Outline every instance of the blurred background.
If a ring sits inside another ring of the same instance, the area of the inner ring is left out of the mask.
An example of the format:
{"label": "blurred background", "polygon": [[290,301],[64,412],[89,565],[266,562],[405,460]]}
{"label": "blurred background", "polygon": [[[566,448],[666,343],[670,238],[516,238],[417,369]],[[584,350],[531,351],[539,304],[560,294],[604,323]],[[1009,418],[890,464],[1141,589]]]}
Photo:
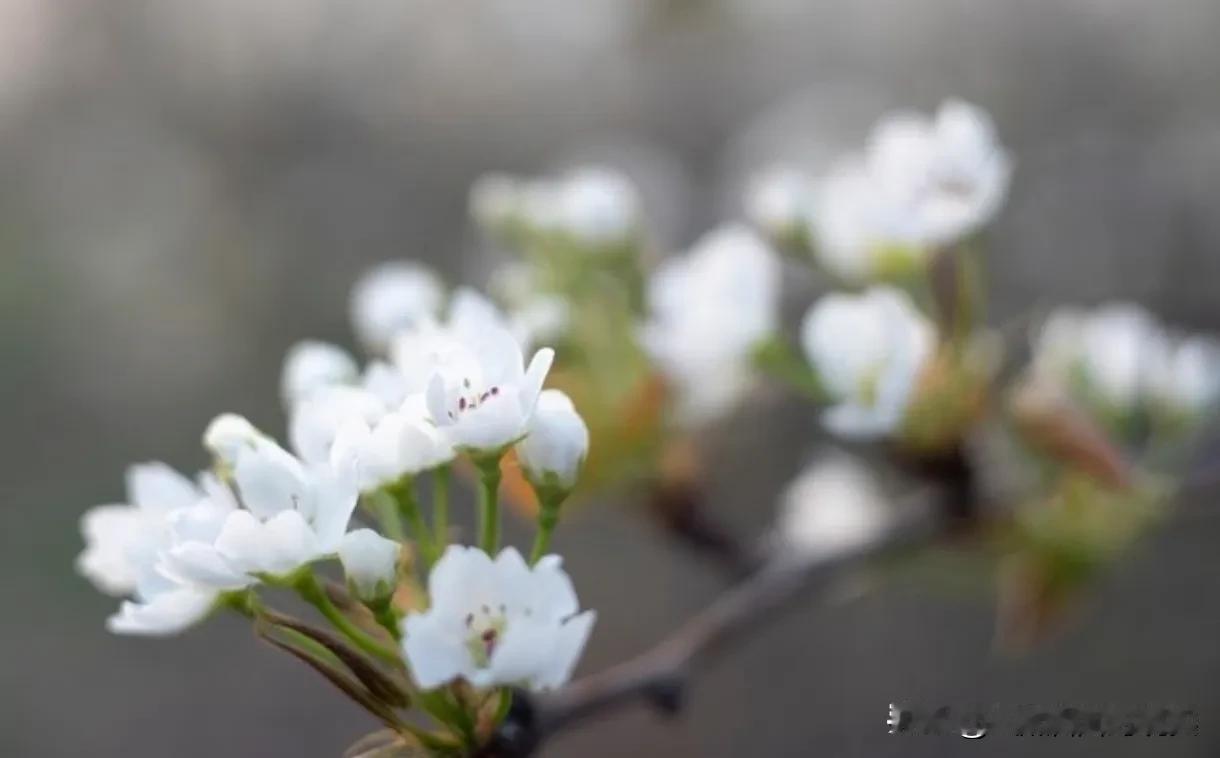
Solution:
{"label": "blurred background", "polygon": [[[284,349],[305,336],[352,344],[346,317],[347,288],[368,264],[406,256],[433,264],[451,280],[486,284],[488,257],[466,217],[466,189],[485,170],[537,172],[592,158],[621,167],[641,183],[658,240],[677,250],[720,219],[738,216],[745,177],[780,159],[815,167],[861,142],[870,123],[891,107],[931,108],[953,94],[989,108],[1018,164],[1010,201],[994,229],[988,264],[995,320],[1064,300],[1137,299],[1180,326],[1220,329],[1220,5],[1210,0],[1034,0],[995,4],[964,0],[630,0],[362,0],[0,0],[0,419],[0,730],[0,755],[27,758],[335,756],[374,725],[296,662],[268,652],[238,620],[225,618],[170,642],[115,638],[102,627],[114,604],[73,573],[78,517],[89,505],[121,500],[125,465],[154,457],[190,471],[206,463],[197,437],[216,411],[240,411],[268,430],[282,431],[276,381]],[[1202,713],[1199,737],[1037,741],[1040,755],[1214,755],[1220,752],[1220,611],[1215,594],[1220,526],[1206,495],[1165,526],[1110,575],[1066,630],[1021,657],[992,650],[993,596],[949,593],[912,579],[891,581],[860,597],[794,612],[704,675],[682,720],[667,723],[639,709],[620,713],[556,740],[549,756],[859,756],[1028,755],[1030,739],[888,738],[884,722],[890,701],[925,704],[1191,705]],[[717,594],[722,580],[631,513],[631,503],[601,503],[567,522],[557,538],[586,605],[601,613],[581,670],[596,670],[645,648]],[[775,494],[817,445],[809,407],[774,395],[709,440],[714,510],[744,531],[766,528]]]}

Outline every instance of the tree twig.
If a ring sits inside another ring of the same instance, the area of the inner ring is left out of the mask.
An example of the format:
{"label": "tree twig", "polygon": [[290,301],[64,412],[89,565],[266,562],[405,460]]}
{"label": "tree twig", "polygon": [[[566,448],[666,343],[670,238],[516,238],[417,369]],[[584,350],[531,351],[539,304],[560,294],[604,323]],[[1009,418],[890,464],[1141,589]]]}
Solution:
{"label": "tree twig", "polygon": [[481,755],[487,758],[522,758],[533,755],[550,736],[577,723],[639,700],[668,715],[679,711],[691,676],[736,642],[750,634],[782,610],[795,607],[795,601],[843,567],[929,540],[940,532],[942,521],[935,512],[921,508],[919,514],[899,514],[900,520],[890,530],[872,542],[834,553],[808,557],[802,560],[778,559],[726,592],[655,647],[633,659],[570,684],[559,693],[539,698],[517,692],[512,710]]}

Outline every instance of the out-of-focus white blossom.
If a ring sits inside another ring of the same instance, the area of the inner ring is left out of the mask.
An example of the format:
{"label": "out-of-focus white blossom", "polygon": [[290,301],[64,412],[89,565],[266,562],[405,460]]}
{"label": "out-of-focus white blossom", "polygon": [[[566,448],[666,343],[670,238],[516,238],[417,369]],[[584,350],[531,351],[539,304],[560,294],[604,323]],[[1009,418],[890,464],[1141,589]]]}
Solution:
{"label": "out-of-focus white blossom", "polygon": [[330,386],[355,383],[360,374],[355,360],[348,352],[333,344],[311,340],[296,343],[289,351],[284,362],[281,378],[281,395],[286,406],[293,407],[306,399],[314,392]]}
{"label": "out-of-focus white blossom", "polygon": [[574,485],[589,448],[589,434],[587,426],[568,396],[559,390],[549,389],[541,393],[526,436],[516,447],[518,458],[531,481],[538,485],[544,485],[552,481],[565,490],[570,490]]}
{"label": "out-of-focus white blossom", "polygon": [[554,689],[567,682],[585,645],[595,619],[594,611],[580,612],[577,597],[558,556],[547,555],[530,568],[515,549],[505,548],[494,560],[478,548],[451,545],[433,569],[428,582],[430,605],[426,612],[411,612],[403,622],[405,656],[416,684],[423,689],[432,689],[461,678],[480,690],[500,685],[521,686],[537,692]]}
{"label": "out-of-focus white blossom", "polygon": [[551,341],[561,336],[569,326],[571,308],[565,297],[542,290],[539,286],[534,268],[521,260],[500,266],[491,278],[496,294],[507,307],[506,325],[525,348]]}
{"label": "out-of-focus white blossom", "polygon": [[1059,309],[1048,316],[1036,338],[1034,346],[1034,370],[1040,375],[1112,412],[1127,414],[1141,407],[1164,410],[1187,417],[1202,413],[1220,399],[1220,348],[1214,341],[1204,337],[1175,338],[1143,307],[1129,303],[1104,305],[1091,311]]}
{"label": "out-of-focus white blossom", "polygon": [[753,178],[747,188],[744,204],[746,214],[749,220],[773,238],[782,238],[801,233],[807,223],[813,205],[814,187],[811,178],[802,172],[792,169],[779,167],[771,169]]}
{"label": "out-of-focus white blossom", "polygon": [[781,509],[777,521],[777,536],[784,547],[803,557],[818,556],[851,549],[866,544],[884,532],[891,522],[890,509],[867,469],[846,455],[837,454],[811,463],[787,486],[781,498]]}
{"label": "out-of-focus white blossom", "polygon": [[345,534],[338,547],[338,555],[347,579],[361,599],[369,601],[387,597],[391,594],[396,584],[398,563],[401,547],[399,543],[385,538],[371,529],[359,529]]}
{"label": "out-of-focus white blossom", "polygon": [[984,111],[955,99],[941,105],[934,119],[911,113],[891,114],[877,123],[865,152],[843,159],[816,185],[809,220],[816,256],[829,271],[848,281],[857,282],[919,262],[931,249],[954,243],[981,228],[994,217],[1006,196],[1012,161],[998,143],[991,120]]}
{"label": "out-of-focus white blossom", "polygon": [[215,489],[206,503],[173,519],[173,542],[160,561],[159,571],[177,581],[223,590],[247,586],[258,575],[284,576],[314,561],[336,553],[359,497],[350,471],[322,466],[309,467],[267,438],[239,451],[232,474],[237,499],[224,486]]}
{"label": "out-of-focus white blossom", "polygon": [[398,409],[387,414],[372,424],[359,417],[350,418],[339,430],[330,451],[331,465],[336,468],[348,467],[354,471],[360,491],[370,492],[409,476],[433,469],[451,461],[456,454],[448,436],[431,420],[423,394],[416,394],[409,397]]}
{"label": "out-of-focus white blossom", "polygon": [[934,329],[901,291],[888,287],[874,287],[861,294],[832,294],[819,299],[805,316],[801,330],[801,341],[807,357],[836,403],[823,416],[824,423],[832,432],[849,437],[873,437],[893,432],[903,419],[921,370],[932,353],[934,342]]}
{"label": "out-of-focus white blossom", "polygon": [[1048,317],[1038,336],[1034,351],[1034,369],[1041,375],[1117,411],[1130,411],[1142,401],[1148,387],[1150,373],[1167,352],[1166,336],[1150,313],[1138,305],[1121,303],[1104,306],[1092,312],[1061,310]]}
{"label": "out-of-focus white blossom", "polygon": [[1220,399],[1220,345],[1213,339],[1197,336],[1183,338],[1178,344],[1167,346],[1160,358],[1154,361],[1150,369],[1149,387],[1153,400],[1175,413],[1187,417],[1203,413],[1215,407]]}
{"label": "out-of-focus white blossom", "polygon": [[709,420],[729,410],[748,388],[752,377],[752,351],[777,329],[780,265],[775,253],[758,236],[742,226],[733,225],[714,230],[699,241],[687,255],[666,260],[651,277],[647,292],[650,317],[639,333],[643,347],[679,395],[680,413],[687,422],[696,423]]}
{"label": "out-of-focus white blossom", "polygon": [[350,303],[351,318],[356,335],[371,351],[382,352],[387,349],[396,335],[402,331],[418,325],[425,319],[434,318],[439,313],[444,296],[444,289],[438,277],[429,269],[419,264],[410,262],[388,262],[380,265],[367,272],[357,283],[352,292]]}
{"label": "out-of-focus white blossom", "polygon": [[77,569],[102,591],[115,596],[131,596],[107,622],[107,627],[114,633],[158,636],[178,633],[199,621],[210,612],[219,594],[215,589],[175,581],[160,571],[158,565],[161,554],[170,544],[172,522],[176,514],[194,508],[206,495],[199,487],[160,462],[131,466],[127,475],[128,504],[103,505],[90,509],[81,520],[86,547],[77,560]]}
{"label": "out-of-focus white blossom", "polygon": [[638,190],[625,174],[603,166],[587,166],[577,168],[555,178],[521,180],[502,174],[490,174],[477,181],[471,190],[470,203],[472,216],[483,226],[494,229],[519,224],[536,233],[561,234],[594,249],[627,241],[639,228],[640,202]]}

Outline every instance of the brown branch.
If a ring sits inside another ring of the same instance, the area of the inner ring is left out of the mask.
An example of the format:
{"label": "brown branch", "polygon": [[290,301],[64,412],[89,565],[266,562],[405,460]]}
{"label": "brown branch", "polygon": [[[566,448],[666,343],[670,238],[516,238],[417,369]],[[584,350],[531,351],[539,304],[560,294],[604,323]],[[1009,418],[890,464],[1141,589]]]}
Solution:
{"label": "brown branch", "polygon": [[905,515],[888,532],[872,542],[839,552],[800,560],[778,559],[731,589],[654,648],[629,661],[577,681],[555,694],[536,699],[525,693],[516,693],[512,710],[481,755],[487,758],[521,758],[532,755],[552,735],[577,723],[640,700],[666,714],[676,713],[681,707],[686,688],[693,674],[733,645],[748,636],[781,611],[796,606],[794,602],[842,568],[897,550],[926,542],[941,532],[940,515],[922,508],[919,514]]}

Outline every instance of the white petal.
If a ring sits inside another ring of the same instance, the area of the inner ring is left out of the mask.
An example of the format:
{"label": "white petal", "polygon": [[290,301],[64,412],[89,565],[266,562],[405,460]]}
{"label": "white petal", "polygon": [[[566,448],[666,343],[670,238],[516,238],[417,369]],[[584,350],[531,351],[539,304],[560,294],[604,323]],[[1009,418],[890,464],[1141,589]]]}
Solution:
{"label": "white petal", "polygon": [[286,574],[319,558],[327,552],[320,547],[318,537],[298,511],[283,511],[264,524],[263,532],[265,539],[261,554],[263,570],[276,575]]}
{"label": "white petal", "polygon": [[474,663],[459,633],[441,623],[436,610],[425,613],[410,613],[406,618],[403,625],[404,636],[403,649],[413,680],[422,689],[432,689],[461,677],[472,678],[475,672]]}
{"label": "white petal", "polygon": [[359,499],[359,494],[354,480],[342,472],[323,471],[315,472],[315,485],[313,501],[315,505],[315,510],[311,517],[312,531],[316,537],[316,549],[323,553],[331,553],[337,550],[341,539],[346,530]]}
{"label": "white petal", "polygon": [[317,341],[303,341],[293,346],[286,356],[281,377],[281,395],[285,403],[290,407],[304,400],[317,390],[331,386],[355,383],[359,370],[355,361],[349,353],[335,345]]}
{"label": "white petal", "polygon": [[236,590],[250,585],[253,580],[248,576],[237,570],[211,545],[198,542],[192,542],[170,548],[162,557],[162,561],[158,567],[161,572],[171,579],[183,584],[191,584],[221,590]]}
{"label": "white petal", "polygon": [[557,689],[569,681],[587,642],[596,619],[596,613],[590,610],[570,618],[560,626],[544,665],[533,679],[532,686],[537,691]]}
{"label": "white petal", "polygon": [[107,619],[107,629],[116,634],[151,636],[167,636],[177,634],[203,619],[212,609],[217,595],[214,591],[189,587],[182,587],[158,595],[147,603],[123,602],[118,613]]}
{"label": "white petal", "polygon": [[338,555],[348,580],[354,584],[362,598],[369,599],[392,589],[396,585],[397,567],[401,546],[398,542],[384,538],[370,529],[359,529],[344,535],[338,549]]}
{"label": "white petal", "polygon": [[138,533],[147,528],[148,518],[138,507],[125,505],[103,505],[91,509],[81,518],[81,531],[87,546],[77,559],[76,569],[104,593],[119,596],[130,594],[135,589],[139,570],[128,557],[129,546],[133,540],[138,538]]}
{"label": "white petal", "polygon": [[300,461],[271,441],[265,440],[258,443],[256,447],[244,449],[239,453],[234,472],[234,477],[242,503],[253,513],[261,518],[269,518],[282,511],[298,508],[309,498],[308,485],[305,470]]}
{"label": "white petal", "polygon": [[191,505],[203,495],[192,481],[180,474],[164,463],[151,462],[130,466],[127,472],[128,497],[133,504],[152,511],[164,512]]}

